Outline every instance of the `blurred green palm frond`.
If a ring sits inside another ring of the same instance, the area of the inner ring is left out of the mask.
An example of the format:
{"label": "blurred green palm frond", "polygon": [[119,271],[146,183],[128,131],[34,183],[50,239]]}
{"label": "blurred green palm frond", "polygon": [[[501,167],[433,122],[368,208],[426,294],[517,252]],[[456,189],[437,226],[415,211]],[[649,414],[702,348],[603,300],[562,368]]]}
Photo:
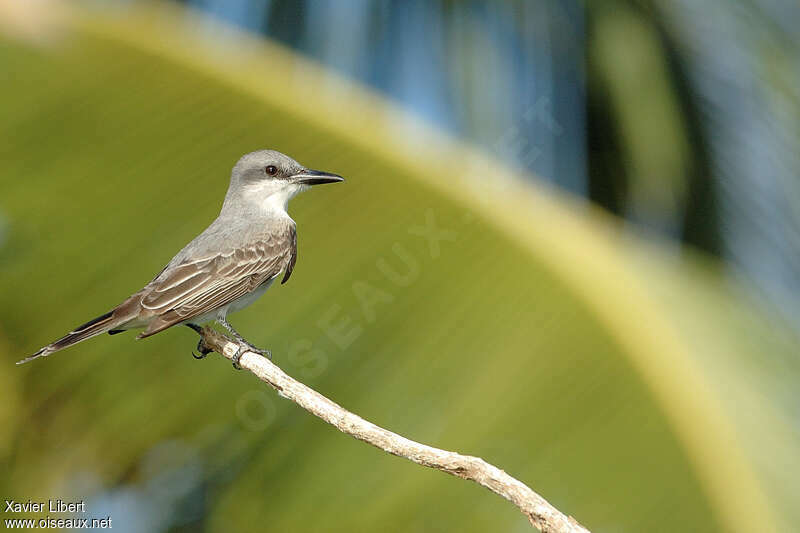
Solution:
{"label": "blurred green palm frond", "polygon": [[529,484],[561,509],[596,531],[770,531],[800,524],[791,496],[799,491],[798,442],[779,379],[797,375],[796,340],[720,277],[717,266],[625,235],[615,222],[572,200],[524,185],[501,165],[427,128],[370,93],[273,44],[198,19],[175,6],[68,15],[56,47],[43,48],[0,38],[4,105],[0,144],[0,213],[5,221],[0,250],[0,351],[7,371],[0,373],[2,492],[22,499],[63,495],[89,475],[98,491],[145,486],[167,467],[149,460],[159,444],[177,442],[194,452],[197,519],[211,530],[331,531],[380,530],[510,531],[527,529],[527,522],[511,505],[467,483],[403,462],[337,433],[214,356],[199,363],[188,355],[197,337],[177,328],[138,343],[129,334],[95,339],[20,369],[11,364],[80,323],[104,312],[150,279],[178,249],[216,216],[233,162],[244,152],[266,147],[286,152],[310,167],[338,172],[348,183],[313,191],[295,200],[290,211],[299,224],[299,260],[292,278],[233,321],[254,343],[270,347],[281,367],[365,418],[422,442],[483,457]]}

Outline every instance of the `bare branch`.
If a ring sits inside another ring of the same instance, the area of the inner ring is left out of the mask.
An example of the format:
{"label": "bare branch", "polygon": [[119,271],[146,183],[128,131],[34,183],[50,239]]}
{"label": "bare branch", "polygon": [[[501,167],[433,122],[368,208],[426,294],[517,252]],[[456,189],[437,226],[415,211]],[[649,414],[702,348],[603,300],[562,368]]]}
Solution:
{"label": "bare branch", "polygon": [[[245,352],[239,362],[241,367],[248,370],[273,388],[282,396],[293,401],[312,414],[320,418],[345,433],[391,454],[408,459],[420,465],[439,470],[458,477],[476,482],[513,503],[526,515],[532,525],[544,532],[589,533],[586,529],[571,517],[566,516],[527,486],[504,471],[477,457],[467,456],[421,444],[379,427],[348,411],[329,399],[291,377],[266,358],[252,352]],[[231,360],[239,347],[237,342],[217,331],[207,327],[199,331],[205,346]]]}

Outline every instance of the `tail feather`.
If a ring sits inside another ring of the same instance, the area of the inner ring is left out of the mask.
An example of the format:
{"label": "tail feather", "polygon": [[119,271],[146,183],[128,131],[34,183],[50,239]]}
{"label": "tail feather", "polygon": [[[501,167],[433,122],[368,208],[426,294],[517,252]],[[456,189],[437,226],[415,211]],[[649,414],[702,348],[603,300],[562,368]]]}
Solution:
{"label": "tail feather", "polygon": [[87,339],[106,332],[120,325],[120,321],[114,317],[114,312],[112,311],[98,317],[78,327],[63,337],[39,350],[34,354],[16,363],[23,364],[40,357],[44,357],[77,343]]}

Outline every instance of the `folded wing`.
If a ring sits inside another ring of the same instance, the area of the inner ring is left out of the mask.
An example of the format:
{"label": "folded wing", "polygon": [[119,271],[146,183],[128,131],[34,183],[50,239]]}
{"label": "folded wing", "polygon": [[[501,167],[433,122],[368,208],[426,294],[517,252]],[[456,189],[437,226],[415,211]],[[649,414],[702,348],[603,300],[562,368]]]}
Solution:
{"label": "folded wing", "polygon": [[229,304],[257,288],[262,284],[285,272],[284,282],[288,278],[294,263],[296,244],[294,228],[285,235],[258,240],[242,247],[168,268],[143,290],[140,303],[144,312],[157,316],[139,337],[147,337],[178,323],[203,315]]}

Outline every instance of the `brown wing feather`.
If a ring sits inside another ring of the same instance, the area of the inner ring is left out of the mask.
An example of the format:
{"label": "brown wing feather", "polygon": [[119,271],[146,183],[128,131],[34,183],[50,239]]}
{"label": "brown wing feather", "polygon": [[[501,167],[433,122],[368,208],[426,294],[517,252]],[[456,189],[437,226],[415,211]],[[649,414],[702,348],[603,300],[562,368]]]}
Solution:
{"label": "brown wing feather", "polygon": [[297,242],[296,229],[293,224],[290,228],[290,233],[291,245],[290,249],[291,253],[281,284],[285,284],[289,279],[292,273],[297,257]]}
{"label": "brown wing feather", "polygon": [[290,231],[278,238],[274,237],[254,242],[247,246],[197,261],[182,264],[167,270],[144,289],[141,304],[143,308],[158,316],[139,337],[147,337],[173,325],[202,315],[231,303],[284,271],[290,271],[293,261],[296,238],[293,226]]}

